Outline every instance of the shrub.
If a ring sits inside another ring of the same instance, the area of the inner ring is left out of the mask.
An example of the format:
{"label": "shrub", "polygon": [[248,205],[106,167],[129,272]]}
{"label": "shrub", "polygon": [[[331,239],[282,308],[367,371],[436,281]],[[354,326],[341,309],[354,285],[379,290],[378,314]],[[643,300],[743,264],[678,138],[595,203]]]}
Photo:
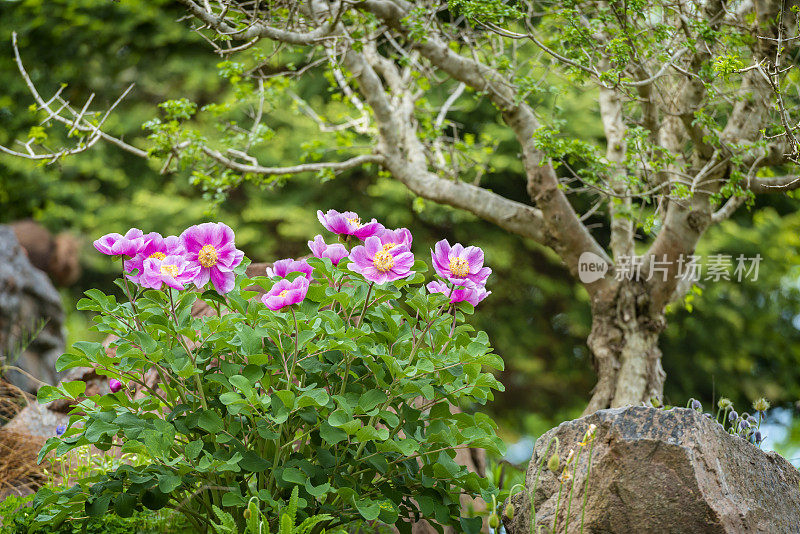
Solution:
{"label": "shrub", "polygon": [[[488,273],[480,249],[438,242],[433,258],[437,279],[424,288],[425,262],[413,258],[408,230],[388,231],[374,221],[362,226],[355,215],[329,212],[319,219],[347,243],[362,237],[366,242],[343,251],[318,239],[309,243],[317,258],[276,262],[269,276],[246,277],[247,260],[233,245],[233,233],[226,225],[206,223],[189,229],[177,239],[133,230],[124,235],[110,234],[95,242],[99,251],[122,258],[126,275],[116,282],[128,298],[121,301],[96,289],[87,291],[77,308],[97,312],[95,329],[118,338],[107,352],[100,343],[78,342],[58,360],[57,370],[91,366],[114,382],[111,393],[84,397],[85,383],[71,382],[39,389],[40,402],[70,398],[75,405],[67,431],[48,440],[39,458],[54,450],[57,456],[84,445],[150,456],[143,465],[124,465],[84,479],[64,491],[41,490],[36,498],[38,521],[57,523],[68,517],[97,517],[110,512],[129,518],[136,510],[173,508],[203,530],[221,510],[245,529],[244,513],[253,497],[276,528],[279,510],[287,506],[293,491],[297,492],[298,523],[314,515],[331,514],[318,528],[331,528],[356,520],[379,521],[408,530],[406,519],[428,518],[459,530],[478,531],[481,519],[461,517],[459,494],[490,496],[491,484],[454,461],[458,448],[478,447],[500,455],[503,445],[489,416],[468,409],[492,399],[492,390],[502,387],[486,369],[502,369],[502,360],[491,352],[487,336],[463,322],[487,293],[484,287]],[[212,316],[192,318],[192,307],[199,298],[216,310]]]}
{"label": "shrub", "polygon": [[[49,534],[164,534],[168,533],[187,534],[195,531],[186,529],[183,524],[175,524],[173,518],[152,512],[146,511],[134,513],[129,519],[107,514],[81,522],[66,522],[58,526],[49,526],[45,529],[39,528],[39,532],[45,532]],[[22,497],[8,496],[0,502],[0,534],[27,534],[37,527],[35,523],[35,510],[30,506],[33,496]]]}

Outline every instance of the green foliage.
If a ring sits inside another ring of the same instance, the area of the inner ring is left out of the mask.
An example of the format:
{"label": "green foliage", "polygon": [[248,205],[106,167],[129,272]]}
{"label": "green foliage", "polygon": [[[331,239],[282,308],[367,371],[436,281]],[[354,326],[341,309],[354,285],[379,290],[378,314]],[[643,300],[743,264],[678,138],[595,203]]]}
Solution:
{"label": "green foliage", "polygon": [[[132,302],[118,302],[115,297],[93,288],[77,306],[97,313],[95,329],[118,337],[111,357],[99,342],[78,342],[58,360],[57,370],[94,366],[99,374],[144,386],[146,372],[155,371],[160,378],[158,389],[146,389],[145,396],[132,398],[124,391],[82,399],[65,435],[49,439],[39,458],[54,450],[58,456],[88,444],[104,450],[117,447],[124,453],[146,452],[151,460],[139,465],[126,464],[84,479],[65,491],[41,490],[36,499],[39,522],[57,524],[68,517],[97,516],[110,512],[126,516],[137,510],[177,506],[193,523],[210,517],[215,507],[239,520],[254,497],[272,521],[296,491],[298,521],[319,514],[331,514],[327,528],[358,520],[403,524],[402,518],[425,516],[445,525],[460,525],[460,493],[487,496],[493,491],[489,482],[454,462],[457,448],[478,447],[499,455],[504,449],[489,415],[469,411],[474,403],[485,404],[502,385],[485,369],[502,369],[502,360],[491,352],[487,335],[462,322],[474,309],[464,302],[452,308],[446,296],[428,293],[421,284],[427,267],[417,260],[414,277],[374,287],[346,268],[347,259],[334,268],[329,260],[311,259],[316,281],[298,308],[274,313],[255,300],[254,285],[269,289],[274,282],[266,277],[245,278],[246,261],[236,269],[236,288],[228,294],[137,290]],[[67,382],[39,389],[39,400],[80,399],[85,392],[84,382]],[[191,307],[199,297],[220,312],[210,317],[192,318]],[[451,405],[466,411],[451,414]]]}
{"label": "green foliage", "polygon": [[662,338],[663,363],[669,378],[665,388],[665,399],[675,404],[683,404],[682,400],[692,396],[699,398],[704,404],[713,402],[720,392],[725,392],[736,405],[746,405],[763,395],[779,404],[791,403],[800,398],[800,375],[798,371],[800,332],[797,328],[797,318],[800,314],[800,292],[796,283],[800,261],[800,218],[787,201],[787,211],[783,215],[774,208],[763,208],[753,215],[752,220],[728,221],[710,231],[707,239],[697,253],[705,259],[717,253],[730,256],[734,265],[739,254],[749,258],[761,254],[757,281],[746,277],[740,282],[734,275],[731,280],[717,282],[699,281],[699,290],[692,295],[689,307],[677,306],[670,315],[670,323]]}
{"label": "green foliage", "polygon": [[[299,496],[299,486],[294,486],[288,505],[284,508],[278,511],[279,518],[278,525],[278,534],[309,534],[319,523],[332,521],[333,516],[325,514],[316,515],[306,518],[301,524],[296,524]],[[270,534],[270,527],[268,518],[259,510],[256,497],[252,497],[248,503],[248,507],[243,514],[246,523],[244,534]],[[230,514],[214,506],[214,511],[221,523],[212,523],[215,529],[221,534],[237,534],[241,532]],[[325,534],[325,528],[319,534]]]}
{"label": "green foliage", "polygon": [[508,19],[519,19],[525,15],[511,3],[505,2],[501,0],[448,0],[448,7],[455,12],[463,15],[470,20],[492,22],[502,22]]}
{"label": "green foliage", "polygon": [[189,534],[196,531],[184,527],[181,521],[175,522],[174,513],[166,514],[147,511],[143,512],[136,512],[129,517],[107,514],[81,522],[76,521],[53,525],[42,526],[35,523],[35,511],[31,504],[34,496],[21,497],[7,496],[0,503],[0,517],[2,521],[0,528],[0,534],[28,534],[33,533],[54,534]]}

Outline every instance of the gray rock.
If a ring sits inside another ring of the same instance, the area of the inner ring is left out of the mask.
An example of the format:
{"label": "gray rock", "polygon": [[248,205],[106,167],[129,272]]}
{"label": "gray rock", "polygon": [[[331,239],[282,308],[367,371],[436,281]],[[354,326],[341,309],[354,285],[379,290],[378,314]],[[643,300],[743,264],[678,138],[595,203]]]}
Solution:
{"label": "gray rock", "polygon": [[[38,379],[53,384],[59,378],[55,370],[55,360],[65,351],[64,316],[60,296],[45,273],[32,266],[10,226],[0,225],[0,362],[18,366]],[[15,371],[9,371],[6,376],[12,383],[29,392],[36,392],[38,384],[23,374]],[[42,321],[47,321],[42,330],[21,354],[17,354],[19,346],[36,333]]]}
{"label": "gray rock", "polygon": [[[766,453],[745,440],[728,434],[714,421],[692,410],[676,408],[666,411],[648,407],[629,407],[599,411],[591,415],[564,423],[543,435],[537,442],[526,476],[526,490],[511,497],[516,510],[513,519],[503,518],[509,534],[530,534],[530,493],[540,465],[552,437],[558,437],[561,462],[556,474],[543,467],[535,491],[536,529],[551,532],[561,489],[555,532],[581,533],[581,513],[585,514],[583,533],[800,533],[800,472],[785,459],[774,452]],[[597,427],[592,453],[591,468],[586,486],[590,443],[581,448],[578,444],[592,423]],[[578,460],[568,467],[573,479],[562,484],[560,480],[570,448],[581,452]],[[584,511],[584,487],[588,487]],[[567,508],[570,512],[567,527]]]}

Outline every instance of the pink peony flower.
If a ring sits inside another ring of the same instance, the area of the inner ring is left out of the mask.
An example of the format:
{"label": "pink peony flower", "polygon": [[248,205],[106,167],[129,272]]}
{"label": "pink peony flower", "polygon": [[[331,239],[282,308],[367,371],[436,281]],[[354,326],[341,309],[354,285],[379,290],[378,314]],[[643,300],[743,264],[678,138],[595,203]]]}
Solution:
{"label": "pink peony flower", "polygon": [[163,260],[166,256],[175,255],[182,255],[184,251],[180,238],[176,236],[170,236],[163,238],[158,232],[153,232],[143,236],[143,245],[138,254],[131,259],[124,262],[125,272],[130,273],[136,268],[138,273],[134,275],[130,274],[125,276],[137,284],[144,271],[144,261],[149,258],[153,258]]}
{"label": "pink peony flower", "polygon": [[100,252],[107,255],[118,256],[120,255],[132,257],[136,255],[143,245],[143,232],[136,228],[132,228],[123,236],[117,233],[110,233],[93,242],[96,249]]}
{"label": "pink peony flower", "polygon": [[337,265],[342,259],[348,255],[347,249],[341,244],[335,244],[329,245],[325,243],[324,238],[320,235],[316,235],[313,241],[308,241],[308,245],[314,256],[318,258],[329,258],[333,265]]}
{"label": "pink peony flower", "polygon": [[328,230],[339,235],[352,235],[363,240],[372,236],[379,235],[385,228],[374,219],[362,225],[361,220],[357,214],[353,212],[346,212],[340,213],[335,210],[329,210],[326,214],[319,210],[317,213],[320,223]]}
{"label": "pink peony flower", "polygon": [[243,260],[243,252],[235,248],[234,239],[234,233],[231,228],[223,223],[204,223],[187,228],[179,237],[185,250],[185,257],[189,262],[200,266],[200,270],[194,280],[196,287],[202,289],[210,280],[218,293],[223,294],[233,289],[235,276],[233,270]]}
{"label": "pink peony flower", "polygon": [[411,232],[405,228],[401,228],[394,230],[389,230],[387,229],[379,236],[385,250],[397,245],[405,245],[409,250],[413,239]]}
{"label": "pink peony flower", "polygon": [[466,286],[470,282],[477,285],[484,285],[491,271],[490,267],[483,267],[484,255],[482,250],[476,246],[464,247],[458,243],[451,247],[447,240],[441,240],[435,244],[435,251],[431,251],[432,259],[435,271],[441,277],[458,286]]}
{"label": "pink peony flower", "polygon": [[285,279],[279,280],[266,294],[262,296],[262,301],[270,310],[275,311],[279,310],[284,307],[299,303],[303,301],[307,293],[310,281],[303,277],[299,277],[292,281]]}
{"label": "pink peony flower", "polygon": [[462,289],[453,289],[451,295],[451,287],[440,281],[432,281],[427,284],[427,288],[430,293],[441,293],[445,295],[450,295],[450,302],[454,303],[466,301],[475,306],[492,293],[486,290],[484,286],[471,283]]}
{"label": "pink peony flower", "polygon": [[289,273],[296,272],[303,273],[308,280],[312,280],[312,276],[313,268],[304,260],[295,260],[291,258],[288,258],[274,262],[272,267],[266,267],[266,273],[268,277],[278,277],[285,278]]}
{"label": "pink peony flower", "polygon": [[380,284],[406,277],[412,274],[411,268],[414,262],[414,256],[405,245],[398,245],[385,250],[378,237],[368,237],[365,241],[365,245],[354,247],[349,256],[351,263],[347,264],[348,269],[363,275],[367,280]]}
{"label": "pink peony flower", "polygon": [[109,382],[109,388],[112,393],[115,393],[119,391],[123,388],[123,385],[119,380],[115,379],[110,379]]}
{"label": "pink peony flower", "polygon": [[156,289],[162,289],[162,284],[166,284],[171,287],[178,290],[184,290],[184,284],[190,283],[195,280],[201,270],[201,266],[195,263],[189,262],[183,255],[168,255],[163,260],[156,257],[146,258],[143,263],[143,271],[138,282],[141,286]]}

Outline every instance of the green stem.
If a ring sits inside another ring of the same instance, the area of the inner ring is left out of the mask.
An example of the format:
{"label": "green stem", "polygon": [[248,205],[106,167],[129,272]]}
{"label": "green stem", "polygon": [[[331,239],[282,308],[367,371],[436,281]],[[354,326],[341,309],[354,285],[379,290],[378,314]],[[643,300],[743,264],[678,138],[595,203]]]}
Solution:
{"label": "green stem", "polygon": [[591,467],[592,455],[596,437],[593,437],[589,452],[588,460],[588,464],[586,478],[584,487],[583,504],[582,502],[581,520],[580,533],[583,534],[584,527],[584,523],[585,509],[586,508],[588,491],[589,477],[591,471]]}
{"label": "green stem", "polygon": [[363,308],[362,309],[361,314],[358,319],[356,324],[356,328],[359,327],[363,319],[367,309],[370,295],[374,285],[374,282],[371,282],[368,289],[368,292],[365,299]]}
{"label": "green stem", "polygon": [[571,506],[576,479],[575,473],[577,472],[577,468],[579,460],[583,447],[579,446],[578,451],[573,462],[573,473],[572,482],[569,494],[568,501],[567,513],[565,521],[564,533],[568,532],[568,527],[570,518],[571,510]]}
{"label": "green stem", "polygon": [[553,522],[552,534],[555,534],[556,529],[561,495],[564,484],[562,479],[560,482],[556,505]]}
{"label": "green stem", "polygon": [[120,256],[122,265],[122,278],[124,282],[125,287],[125,291],[131,305],[131,308],[133,312],[135,321],[139,329],[140,330],[144,330],[139,319],[134,300],[131,295],[128,278],[126,276],[124,265],[124,256]]}
{"label": "green stem", "polygon": [[558,444],[558,439],[554,436],[548,443],[546,450],[537,470],[533,486],[530,493],[531,517],[531,526],[530,530],[532,534],[535,532],[536,513],[534,503],[535,492],[538,485],[538,481],[543,467],[549,456],[549,452],[554,441]]}
{"label": "green stem", "polygon": [[298,324],[295,312],[292,306],[290,308],[294,321],[295,328],[294,345],[294,354],[292,362],[291,370],[289,378],[291,384],[291,379],[294,375],[296,365],[298,357],[298,343],[299,333]]}

